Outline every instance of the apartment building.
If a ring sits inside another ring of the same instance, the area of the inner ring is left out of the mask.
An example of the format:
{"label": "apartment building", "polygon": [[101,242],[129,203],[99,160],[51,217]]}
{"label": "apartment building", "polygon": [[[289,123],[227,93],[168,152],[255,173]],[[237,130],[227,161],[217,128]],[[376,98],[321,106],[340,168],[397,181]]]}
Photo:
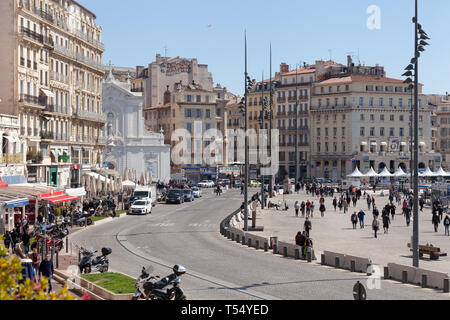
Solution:
{"label": "apartment building", "polygon": [[448,93],[444,96],[434,96],[429,98],[429,103],[436,109],[435,114],[436,120],[433,127],[436,131],[436,140],[435,151],[441,154],[442,158],[442,165],[444,169],[448,170],[450,167],[450,96]]}
{"label": "apartment building", "polygon": [[[399,167],[408,172],[410,169],[411,131],[411,108],[413,100],[412,92],[402,80],[386,77],[384,68],[378,65],[374,67],[355,66],[349,58],[348,66],[339,74],[330,75],[314,84],[311,108],[311,120],[312,168],[314,176],[330,178],[334,180],[343,179],[357,167],[364,173],[372,167],[378,172],[382,171],[386,166],[392,173]],[[432,147],[432,131],[431,127],[433,110],[428,104],[426,96],[422,94],[422,84],[420,84],[419,93],[419,150],[420,154],[419,163],[419,168],[424,169],[428,166],[431,168],[440,167],[440,154],[435,154]]]}
{"label": "apartment building", "polygon": [[101,63],[104,47],[101,41],[101,28],[95,24],[96,15],[73,0],[3,0],[0,6],[0,26],[8,32],[2,33],[1,40],[6,49],[1,51],[0,68],[2,70],[0,95],[0,113],[18,116],[20,125],[20,137],[23,141],[20,149],[26,157],[29,182],[40,182],[62,187],[79,187],[81,180],[82,172],[100,166],[100,156],[105,144],[101,134],[106,120],[102,113],[102,81],[104,73]]}

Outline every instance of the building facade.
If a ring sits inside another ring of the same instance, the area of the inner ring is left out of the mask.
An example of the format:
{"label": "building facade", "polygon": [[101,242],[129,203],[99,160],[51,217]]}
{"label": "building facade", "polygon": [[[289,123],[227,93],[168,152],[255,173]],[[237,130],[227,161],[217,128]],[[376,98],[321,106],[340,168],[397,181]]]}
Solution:
{"label": "building facade", "polygon": [[433,127],[436,131],[437,138],[436,139],[436,144],[435,148],[436,152],[441,154],[442,158],[442,165],[445,170],[448,170],[450,167],[450,95],[446,94],[445,96],[441,97],[433,97],[429,100],[430,104],[436,108],[435,116],[436,120],[435,124]]}
{"label": "building facade", "polygon": [[160,133],[149,133],[145,127],[145,121],[143,115],[143,104],[144,98],[141,92],[131,92],[130,82],[122,82],[115,79],[111,70],[103,85],[103,111],[107,118],[107,124],[104,129],[104,136],[107,137],[107,144],[104,155],[103,161],[109,168],[117,171],[123,175],[126,169],[136,169],[137,178],[151,170],[153,181],[157,181],[168,182],[170,178],[170,145],[164,144],[164,136]]}
{"label": "building facade", "polygon": [[1,3],[1,27],[10,32],[2,33],[2,41],[8,49],[1,52],[0,66],[2,71],[0,83],[8,84],[0,89],[0,94],[3,98],[0,103],[1,112],[18,116],[20,125],[20,137],[23,141],[23,152],[26,156],[28,177],[28,182],[39,182],[61,187],[80,187],[82,172],[101,165],[100,155],[106,143],[101,135],[105,120],[102,110],[102,81],[104,73],[101,63],[104,47],[101,41],[101,28],[95,24],[96,15],[73,0],[6,0]]}
{"label": "building facade", "polygon": [[[357,167],[365,174],[372,166],[376,172],[380,172],[386,167],[393,173],[399,166],[406,172],[410,172],[411,136],[411,120],[412,92],[403,81],[386,77],[383,67],[354,66],[350,60],[347,68],[342,70],[341,74],[332,75],[314,84],[311,109],[312,136],[311,134],[313,175],[317,177],[325,177],[336,181],[343,179]],[[431,126],[433,109],[428,105],[426,97],[421,93],[422,85],[420,85],[419,92],[419,168],[424,169],[428,166],[433,169],[441,164],[440,155],[434,153],[432,146],[432,131]]]}

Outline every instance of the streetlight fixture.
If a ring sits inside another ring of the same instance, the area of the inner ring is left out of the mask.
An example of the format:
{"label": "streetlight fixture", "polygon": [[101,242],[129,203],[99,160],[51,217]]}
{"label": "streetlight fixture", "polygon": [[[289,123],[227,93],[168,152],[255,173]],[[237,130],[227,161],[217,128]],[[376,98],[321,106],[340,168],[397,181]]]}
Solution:
{"label": "streetlight fixture", "polygon": [[[413,111],[414,115],[413,119],[414,125],[414,150],[413,148],[414,157],[412,157],[414,161],[411,167],[411,178],[414,169],[413,188],[413,236],[412,240],[413,254],[413,267],[419,267],[419,242],[418,207],[419,203],[418,194],[418,161],[419,151],[418,153],[419,137],[418,123],[419,117],[418,92],[419,87],[418,74],[418,62],[421,52],[425,51],[424,47],[430,45],[425,41],[430,39],[427,33],[422,29],[422,25],[418,23],[418,0],[415,0],[415,16],[412,20],[415,26],[414,41],[414,58],[411,59],[411,63],[404,69],[408,71],[403,74],[408,77],[404,82],[406,84],[410,84],[408,89],[414,89],[414,98]],[[412,70],[414,70],[414,82],[412,78]]]}

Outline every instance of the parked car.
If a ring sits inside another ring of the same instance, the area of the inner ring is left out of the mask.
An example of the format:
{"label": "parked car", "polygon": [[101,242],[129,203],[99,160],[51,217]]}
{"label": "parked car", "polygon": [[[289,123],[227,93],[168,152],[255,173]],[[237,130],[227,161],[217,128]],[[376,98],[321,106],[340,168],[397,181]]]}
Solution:
{"label": "parked car", "polygon": [[240,188],[243,184],[244,183],[240,180],[233,180],[233,186],[236,188]]}
{"label": "parked car", "polygon": [[213,181],[209,180],[203,180],[197,184],[198,187],[205,188],[211,188],[215,186],[213,185],[215,185]]}
{"label": "parked car", "polygon": [[202,190],[197,187],[193,187],[192,190],[193,194],[195,198],[198,198],[202,197]]}
{"label": "parked car", "polygon": [[219,180],[219,184],[222,186],[230,185],[230,180],[228,179],[221,179],[223,180]]}
{"label": "parked car", "polygon": [[150,198],[145,198],[143,199],[137,200],[132,204],[127,213],[127,215],[130,214],[134,214],[145,215],[150,213],[151,215],[152,209],[152,202]]}
{"label": "parked car", "polygon": [[172,203],[180,203],[178,204],[184,203],[184,195],[180,189],[170,189],[168,192],[166,199],[166,202],[167,204]]}
{"label": "parked car", "polygon": [[261,182],[254,180],[250,180],[249,183],[249,187],[259,187],[261,186]]}
{"label": "parked car", "polygon": [[194,201],[194,195],[191,189],[185,189],[183,190],[184,200],[190,202]]}

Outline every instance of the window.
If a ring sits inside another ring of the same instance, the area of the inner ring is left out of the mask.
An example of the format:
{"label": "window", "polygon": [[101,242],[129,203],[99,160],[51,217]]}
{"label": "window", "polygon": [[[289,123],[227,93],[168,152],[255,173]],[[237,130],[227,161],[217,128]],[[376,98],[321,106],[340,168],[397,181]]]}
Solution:
{"label": "window", "polygon": [[419,136],[423,136],[423,128],[419,128]]}
{"label": "window", "polygon": [[379,106],[382,107],[383,105],[383,98],[379,98]]}
{"label": "window", "polygon": [[359,100],[359,104],[362,108],[364,102],[364,98],[362,97],[360,97]]}
{"label": "window", "polygon": [[335,141],[333,144],[333,152],[336,153],[337,151],[337,144]]}
{"label": "window", "polygon": [[365,120],[364,114],[361,114],[360,116],[360,120],[363,121]]}
{"label": "window", "polygon": [[328,128],[325,128],[325,137],[328,137]]}
{"label": "window", "polygon": [[207,131],[211,128],[211,124],[210,123],[206,123],[205,126],[205,131]]}
{"label": "window", "polygon": [[329,149],[328,142],[325,142],[325,152],[329,152]]}
{"label": "window", "polygon": [[392,109],[393,105],[393,98],[389,98],[389,105]]}
{"label": "window", "polygon": [[390,121],[395,121],[395,115],[390,115]]}
{"label": "window", "polygon": [[402,137],[404,136],[404,128],[399,128],[399,136]]}
{"label": "window", "polygon": [[198,95],[196,97],[196,102],[199,102],[197,103],[201,102],[201,97],[202,96]]}
{"label": "window", "polygon": [[375,116],[374,118],[374,114],[370,114],[370,121],[372,121],[373,123]]}
{"label": "window", "polygon": [[345,132],[346,130],[345,129],[347,128],[343,127],[341,128],[342,130],[342,137],[345,137]]}
{"label": "window", "polygon": [[404,121],[404,115],[400,115],[399,117],[399,121]]}
{"label": "window", "polygon": [[198,118],[202,118],[202,110],[200,109],[196,109],[196,117]]}
{"label": "window", "polygon": [[384,114],[381,114],[380,117],[380,121],[384,121],[385,119],[385,118]]}
{"label": "window", "polygon": [[185,118],[190,118],[191,116],[191,109],[185,109]]}
{"label": "window", "polygon": [[337,129],[335,126],[333,129],[333,137],[336,137],[337,135]]}
{"label": "window", "polygon": [[317,152],[319,152],[320,154],[321,150],[321,143],[317,143]]}
{"label": "window", "polygon": [[192,99],[191,95],[186,95],[186,97],[185,97],[187,102],[191,102]]}
{"label": "window", "polygon": [[320,128],[317,128],[317,137],[320,137],[320,130],[321,132]]}
{"label": "window", "polygon": [[372,127],[370,129],[370,135],[371,137],[375,136],[375,129],[376,128]]}
{"label": "window", "polygon": [[394,132],[395,128],[390,128],[389,136],[392,137],[394,136]]}
{"label": "window", "polygon": [[369,100],[369,106],[371,107],[375,106],[373,105],[374,101],[373,97],[370,97]]}
{"label": "window", "polygon": [[343,99],[343,106],[346,106],[347,104],[347,99],[345,96]]}
{"label": "window", "polygon": [[210,118],[211,117],[210,114],[210,110],[205,110],[205,116],[206,118]]}
{"label": "window", "polygon": [[365,129],[366,128],[362,127],[360,129],[360,136],[365,136]]}
{"label": "window", "polygon": [[186,126],[187,131],[188,129],[188,132],[192,134],[192,123],[187,123]]}
{"label": "window", "polygon": [[403,107],[403,99],[401,98],[399,98],[399,107]]}
{"label": "window", "polygon": [[380,130],[380,136],[383,137],[384,137],[385,133],[384,135],[384,127],[381,127]]}
{"label": "window", "polygon": [[346,150],[345,143],[342,143],[342,152],[346,152],[346,151],[345,148]]}

